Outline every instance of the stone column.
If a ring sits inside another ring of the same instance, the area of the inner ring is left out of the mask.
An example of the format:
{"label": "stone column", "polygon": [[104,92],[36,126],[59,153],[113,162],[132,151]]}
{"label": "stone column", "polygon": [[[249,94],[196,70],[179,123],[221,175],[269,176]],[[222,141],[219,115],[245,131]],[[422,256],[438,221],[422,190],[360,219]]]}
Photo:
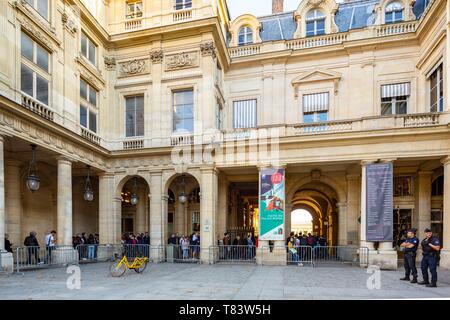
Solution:
{"label": "stone column", "polygon": [[414,227],[418,229],[417,236],[421,237],[420,236],[425,228],[429,228],[431,223],[431,195],[432,177],[433,171],[419,171],[416,178],[414,197],[415,195],[415,207],[412,224],[413,228]]}
{"label": "stone column", "polygon": [[13,267],[14,263],[12,254],[5,251],[4,245],[5,241],[4,237],[5,235],[5,173],[4,169],[5,165],[4,152],[4,138],[0,134],[0,260],[1,264],[0,267],[0,271],[13,272]]}
{"label": "stone column", "polygon": [[347,229],[347,245],[355,245],[359,242],[358,223],[358,219],[360,216],[360,209],[359,204],[361,195],[360,194],[361,190],[360,185],[360,175],[356,174],[352,175],[350,173],[347,177],[347,223],[346,221]]}
{"label": "stone column", "polygon": [[224,233],[227,231],[228,203],[227,205],[228,199],[228,183],[227,179],[225,175],[221,175],[219,178],[219,189],[218,193],[219,208],[217,212],[216,228],[216,232],[220,239],[223,238]]}
{"label": "stone column", "polygon": [[5,245],[4,247],[5,241],[4,242],[5,233],[5,223],[6,219],[5,212],[5,174],[4,167],[5,169],[4,150],[4,139],[1,135],[0,138],[0,253],[4,251],[5,249]]}
{"label": "stone column", "polygon": [[363,247],[367,247],[370,251],[374,250],[374,243],[372,242],[366,241],[366,166],[371,163],[374,163],[370,161],[362,161],[361,164],[362,171],[361,178],[361,193],[360,191],[361,198],[360,202],[361,206],[360,215],[360,246]]}
{"label": "stone column", "polygon": [[343,202],[339,202],[341,203],[337,203],[338,213],[337,211],[338,233],[338,244],[339,246],[343,246],[347,245],[347,203]]}
{"label": "stone column", "polygon": [[99,230],[100,244],[113,244],[117,243],[116,241],[115,228],[114,228],[116,216],[115,194],[114,185],[115,179],[113,173],[103,173],[99,175]]}
{"label": "stone column", "polygon": [[[440,266],[447,269],[450,269],[450,156],[448,156],[442,161],[444,169],[444,185],[443,208],[443,242],[441,245]],[[420,232],[424,232],[421,229]]]}
{"label": "stone column", "polygon": [[6,219],[6,232],[9,236],[9,239],[13,245],[18,246],[22,245],[23,239],[21,231],[22,209],[22,204],[21,181],[20,170],[21,162],[14,160],[6,160],[5,173],[5,184],[7,187],[5,191]]}
{"label": "stone column", "polygon": [[185,235],[186,235],[185,231],[186,215],[186,204],[183,204],[178,201],[176,204],[175,209],[175,217],[176,225],[175,232],[178,232],[180,236],[184,234]]}
{"label": "stone column", "polygon": [[201,192],[200,211],[200,235],[201,257],[202,263],[210,263],[210,257],[209,250],[210,246],[216,245],[216,238],[217,236],[215,230],[218,206],[218,171],[213,167],[205,167],[201,169],[201,184],[200,188]]}
{"label": "stone column", "polygon": [[152,172],[150,177],[151,181],[150,190],[150,237],[152,246],[159,246],[165,244],[165,239],[163,239],[164,234],[163,227],[164,220],[163,219],[163,203],[162,180],[162,172]]}
{"label": "stone column", "polygon": [[57,179],[57,245],[72,245],[72,170],[72,162],[66,158],[62,157],[59,157],[57,163],[58,168]]}
{"label": "stone column", "polygon": [[[289,235],[292,230],[292,205],[290,204],[285,204],[285,223],[286,237]],[[314,226],[313,227],[314,229]]]}

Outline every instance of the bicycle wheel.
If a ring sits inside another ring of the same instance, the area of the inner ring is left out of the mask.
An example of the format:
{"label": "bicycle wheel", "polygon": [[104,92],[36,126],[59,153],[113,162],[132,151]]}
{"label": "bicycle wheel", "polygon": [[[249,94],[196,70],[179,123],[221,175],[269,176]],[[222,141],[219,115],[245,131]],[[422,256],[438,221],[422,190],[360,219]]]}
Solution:
{"label": "bicycle wheel", "polygon": [[111,264],[110,269],[111,275],[114,277],[120,277],[124,275],[127,268],[125,264],[123,263],[119,265],[120,261],[116,261]]}
{"label": "bicycle wheel", "polygon": [[138,273],[142,273],[146,268],[148,263],[146,260],[140,267],[141,268],[137,268],[133,270]]}

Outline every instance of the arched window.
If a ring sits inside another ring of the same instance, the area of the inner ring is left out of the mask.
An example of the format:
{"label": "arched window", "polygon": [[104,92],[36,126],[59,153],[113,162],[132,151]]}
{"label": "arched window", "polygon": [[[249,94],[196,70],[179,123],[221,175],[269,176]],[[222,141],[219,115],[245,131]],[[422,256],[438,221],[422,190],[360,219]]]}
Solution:
{"label": "arched window", "polygon": [[325,34],[325,23],[326,17],[324,13],[320,10],[318,9],[314,9],[310,11],[309,11],[306,16],[306,36],[314,36],[321,35]]}
{"label": "arched window", "polygon": [[385,13],[385,23],[394,23],[403,21],[403,13],[404,9],[401,3],[399,2],[392,2],[386,6]]}
{"label": "arched window", "polygon": [[253,30],[248,26],[244,26],[239,29],[238,38],[238,44],[239,46],[253,43]]}

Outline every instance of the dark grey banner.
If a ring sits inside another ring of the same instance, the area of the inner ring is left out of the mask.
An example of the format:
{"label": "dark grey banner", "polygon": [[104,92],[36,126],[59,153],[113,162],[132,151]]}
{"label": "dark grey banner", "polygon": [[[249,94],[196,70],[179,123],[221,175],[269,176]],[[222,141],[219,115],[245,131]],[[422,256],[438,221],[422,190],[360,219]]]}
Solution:
{"label": "dark grey banner", "polygon": [[393,167],[392,163],[380,163],[378,164],[371,164],[366,166],[366,241],[393,241]]}

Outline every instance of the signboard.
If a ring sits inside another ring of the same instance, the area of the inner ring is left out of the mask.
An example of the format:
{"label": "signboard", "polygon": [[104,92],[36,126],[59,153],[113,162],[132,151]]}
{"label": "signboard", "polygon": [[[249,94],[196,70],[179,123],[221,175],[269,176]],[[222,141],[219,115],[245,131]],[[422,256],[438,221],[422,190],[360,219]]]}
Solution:
{"label": "signboard", "polygon": [[260,237],[260,240],[284,240],[285,236],[285,230],[284,226],[285,220],[285,169],[265,169],[260,171],[259,202]]}
{"label": "signboard", "polygon": [[367,241],[393,241],[393,167],[392,163],[379,163],[375,164],[366,165],[366,237]]}

